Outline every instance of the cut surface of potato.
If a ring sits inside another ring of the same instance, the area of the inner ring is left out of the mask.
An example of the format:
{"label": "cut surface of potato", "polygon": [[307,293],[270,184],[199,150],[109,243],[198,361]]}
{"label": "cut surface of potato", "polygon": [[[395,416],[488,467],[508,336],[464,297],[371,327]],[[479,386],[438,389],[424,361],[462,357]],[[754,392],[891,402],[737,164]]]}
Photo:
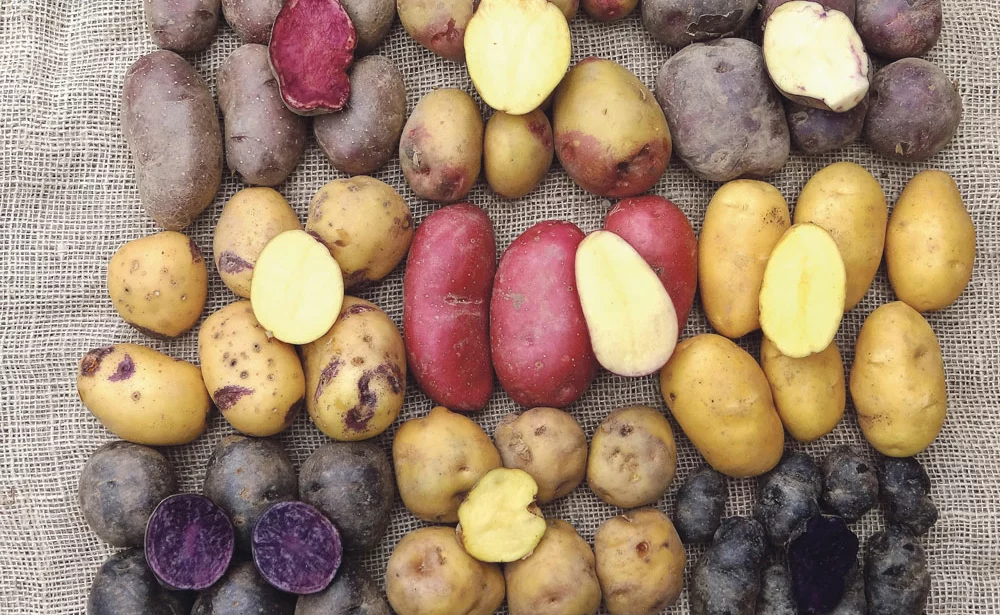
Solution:
{"label": "cut surface of potato", "polygon": [[459,525],[457,530],[460,540],[468,553],[480,561],[489,562],[512,562],[528,556],[543,538],[547,525],[535,501],[538,489],[534,480],[527,472],[517,469],[498,468],[490,471],[479,480],[458,509]]}
{"label": "cut surface of potato", "polygon": [[830,345],[839,327],[843,315],[846,290],[846,273],[844,263],[836,243],[828,232],[813,223],[794,225],[779,241],[772,252],[765,271],[760,296],[760,321],[764,333],[782,355],[792,358],[802,358],[824,350]]}
{"label": "cut surface of potato", "polygon": [[302,230],[291,230],[279,234],[266,245],[256,262],[251,285],[251,302],[254,314],[258,321],[271,335],[284,342],[297,345],[307,344],[323,336],[333,325],[341,310],[344,294],[344,284],[341,269],[324,244]]}
{"label": "cut surface of potato", "polygon": [[624,376],[645,376],[661,368],[669,359],[676,345],[678,334],[678,325],[674,304],[656,274],[637,251],[618,235],[609,231],[596,231],[581,242],[576,253],[575,266],[577,287],[595,355],[601,365],[613,373]]}
{"label": "cut surface of potato", "polygon": [[484,101],[496,110],[515,115],[526,114],[539,107],[553,91],[565,75],[569,65],[571,48],[569,27],[565,17],[558,7],[545,0],[483,0],[467,26],[464,42],[469,75]]}

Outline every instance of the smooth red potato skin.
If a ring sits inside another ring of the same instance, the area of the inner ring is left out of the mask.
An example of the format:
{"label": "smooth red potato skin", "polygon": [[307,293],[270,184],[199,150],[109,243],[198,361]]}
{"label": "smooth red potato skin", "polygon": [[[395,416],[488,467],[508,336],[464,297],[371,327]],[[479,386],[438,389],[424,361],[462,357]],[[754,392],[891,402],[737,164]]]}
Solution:
{"label": "smooth red potato skin", "polygon": [[607,22],[622,19],[634,11],[639,4],[639,0],[581,0],[581,5],[585,12],[592,18],[598,21]]}
{"label": "smooth red potato skin", "polygon": [[533,226],[515,240],[503,254],[497,269],[490,308],[490,333],[493,362],[500,384],[515,402],[527,407],[563,407],[576,401],[587,391],[596,373],[597,365],[575,283],[575,252],[585,234],[571,222],[545,221]]}
{"label": "smooth red potato skin", "polygon": [[492,395],[493,373],[490,354],[489,327],[490,298],[496,266],[496,246],[493,226],[484,210],[467,203],[462,203],[441,208],[428,216],[416,230],[410,250],[404,278],[404,338],[409,366],[420,388],[436,403],[457,411],[475,411],[483,409]]}
{"label": "smooth red potato skin", "polygon": [[621,200],[609,213],[605,222],[605,229],[615,233],[624,239],[637,251],[656,273],[673,302],[677,315],[679,332],[684,329],[693,305],[697,287],[698,257],[697,239],[685,214],[673,202],[658,196],[644,196]]}

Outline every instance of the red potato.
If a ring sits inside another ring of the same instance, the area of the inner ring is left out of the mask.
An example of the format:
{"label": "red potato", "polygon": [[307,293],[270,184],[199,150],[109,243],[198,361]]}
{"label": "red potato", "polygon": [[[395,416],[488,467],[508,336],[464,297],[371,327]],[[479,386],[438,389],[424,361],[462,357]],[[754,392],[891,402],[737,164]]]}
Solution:
{"label": "red potato", "polygon": [[536,224],[516,239],[503,254],[497,269],[490,309],[490,332],[493,362],[500,383],[514,401],[526,407],[563,407],[577,401],[589,387],[598,367],[575,284],[575,255],[577,247],[586,235],[571,222],[547,221]]}
{"label": "red potato", "polygon": [[656,273],[673,302],[678,320],[678,331],[682,331],[685,326],[693,304],[697,286],[697,263],[698,249],[696,236],[685,214],[673,202],[658,196],[642,196],[622,200],[608,213],[604,228],[622,237],[637,251]]}
{"label": "red potato", "polygon": [[490,355],[489,328],[489,303],[496,265],[496,246],[493,226],[484,210],[467,203],[442,207],[426,218],[414,235],[404,277],[404,336],[408,363],[420,388],[436,403],[457,411],[477,411],[485,407],[492,394],[493,373]]}

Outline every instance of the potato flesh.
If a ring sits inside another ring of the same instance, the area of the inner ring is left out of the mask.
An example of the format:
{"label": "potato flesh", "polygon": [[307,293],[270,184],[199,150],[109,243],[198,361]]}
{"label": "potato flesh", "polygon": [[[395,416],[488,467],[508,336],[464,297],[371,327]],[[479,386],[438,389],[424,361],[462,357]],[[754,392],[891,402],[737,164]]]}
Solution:
{"label": "potato flesh", "polygon": [[538,489],[534,480],[527,472],[517,469],[498,468],[489,472],[478,481],[458,510],[460,539],[468,553],[482,562],[512,562],[530,555],[545,533],[546,523],[535,501]]}

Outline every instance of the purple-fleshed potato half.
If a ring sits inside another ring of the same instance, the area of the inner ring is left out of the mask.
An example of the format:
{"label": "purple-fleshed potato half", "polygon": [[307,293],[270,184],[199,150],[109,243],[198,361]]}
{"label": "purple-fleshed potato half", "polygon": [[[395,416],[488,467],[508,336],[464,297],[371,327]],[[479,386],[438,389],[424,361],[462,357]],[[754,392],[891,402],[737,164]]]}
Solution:
{"label": "purple-fleshed potato half", "polygon": [[147,525],[145,537],[145,548],[147,563],[159,581],[170,589],[199,591],[210,587],[224,575],[232,559],[235,543],[233,527],[223,510],[207,498],[196,494],[181,494],[166,498],[154,510]]}
{"label": "purple-fleshed potato half", "polygon": [[331,521],[311,505],[296,501],[276,503],[265,511],[259,519],[252,534],[252,549],[254,561],[263,578],[279,590],[300,595],[316,593],[325,589],[332,581],[340,566],[342,555],[342,542],[338,531]]}

